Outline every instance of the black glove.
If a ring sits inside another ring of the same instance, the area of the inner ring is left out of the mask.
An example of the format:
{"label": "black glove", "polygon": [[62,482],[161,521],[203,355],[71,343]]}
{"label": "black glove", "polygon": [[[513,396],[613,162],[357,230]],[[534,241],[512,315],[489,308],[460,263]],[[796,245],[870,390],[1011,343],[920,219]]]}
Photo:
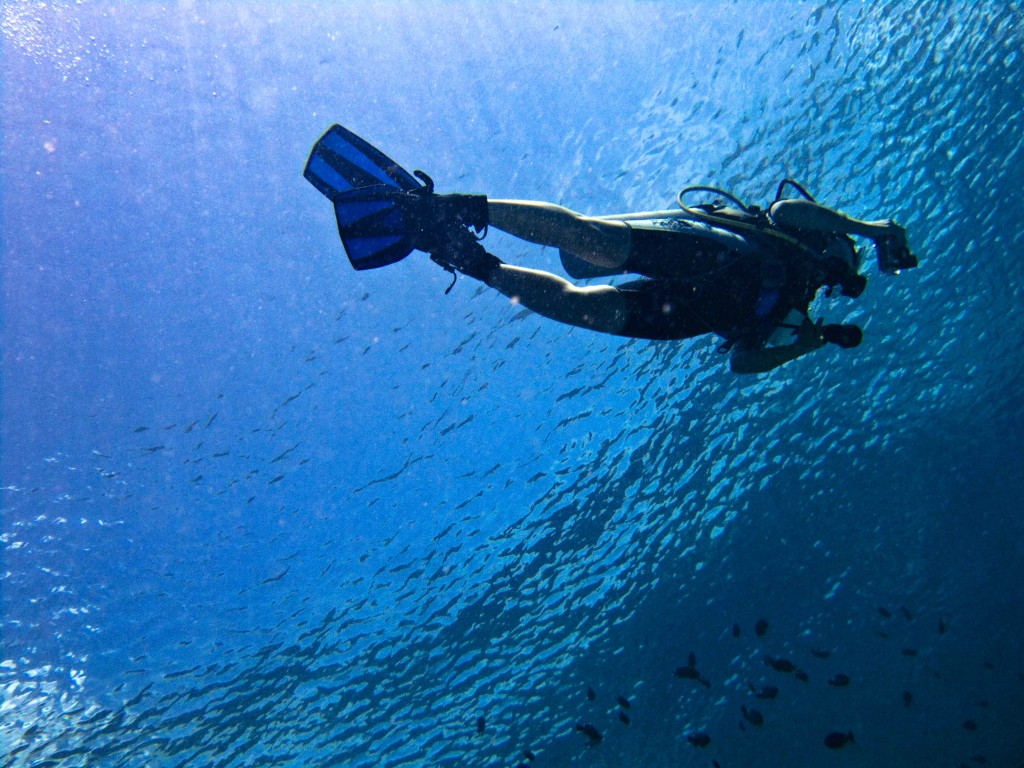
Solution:
{"label": "black glove", "polygon": [[857,325],[849,324],[831,324],[821,326],[821,334],[825,342],[835,344],[843,348],[852,348],[857,346],[861,343],[863,336],[862,330]]}
{"label": "black glove", "polygon": [[855,274],[840,282],[840,290],[842,295],[851,298],[856,298],[860,296],[866,288],[867,282],[867,278],[859,274]]}

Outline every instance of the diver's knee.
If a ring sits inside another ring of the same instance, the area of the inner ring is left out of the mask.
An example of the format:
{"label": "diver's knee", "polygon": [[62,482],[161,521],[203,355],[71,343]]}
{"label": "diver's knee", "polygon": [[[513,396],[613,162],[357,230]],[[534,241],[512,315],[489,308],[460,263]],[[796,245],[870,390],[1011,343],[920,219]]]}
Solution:
{"label": "diver's knee", "polygon": [[576,253],[584,259],[608,268],[618,268],[624,265],[632,252],[632,239],[630,227],[624,222],[585,217],[580,221],[585,225],[580,244],[584,253]]}

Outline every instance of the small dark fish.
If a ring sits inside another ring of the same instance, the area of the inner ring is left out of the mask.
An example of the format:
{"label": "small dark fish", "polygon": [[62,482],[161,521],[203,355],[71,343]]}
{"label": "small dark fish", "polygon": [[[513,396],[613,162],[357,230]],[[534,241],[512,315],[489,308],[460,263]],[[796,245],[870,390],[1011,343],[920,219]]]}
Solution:
{"label": "small dark fish", "polygon": [[732,637],[736,638],[740,637],[741,631],[739,624],[734,624],[732,628]]}
{"label": "small dark fish", "polygon": [[630,702],[622,695],[617,696],[617,701],[620,706],[625,709],[630,709]]}
{"label": "small dark fish", "polygon": [[890,635],[888,633],[881,631],[879,631],[875,633],[880,637],[884,639],[889,639]]}
{"label": "small dark fish", "polygon": [[289,448],[284,451],[274,458],[269,461],[271,464],[279,462],[286,458],[302,444],[296,444]]}
{"label": "small dark fish", "polygon": [[596,698],[596,693],[592,687],[588,686],[587,691],[587,699],[593,702]]}
{"label": "small dark fish", "polygon": [[141,433],[145,432],[149,430],[149,427],[145,426],[139,426],[132,431],[135,433]]}
{"label": "small dark fish", "polygon": [[849,685],[851,679],[846,675],[841,673],[837,673],[832,679],[828,680],[828,684],[837,687],[841,687]]}
{"label": "small dark fish", "polygon": [[476,719],[476,729],[478,734],[484,734],[486,729],[486,722],[485,717],[481,716]]}
{"label": "small dark fish", "polygon": [[780,691],[776,686],[768,685],[763,686],[758,692],[752,685],[748,683],[750,689],[754,694],[755,698],[762,699],[775,699]]}
{"label": "small dark fish", "polygon": [[831,652],[827,650],[823,650],[811,649],[811,654],[817,658],[822,659],[826,659],[831,656]]}
{"label": "small dark fish", "polygon": [[938,632],[941,634],[945,634],[947,628],[945,623],[941,618],[938,623]]}
{"label": "small dark fish", "polygon": [[990,670],[995,670],[995,665],[990,661],[986,661],[983,663],[983,667]]}
{"label": "small dark fish", "polygon": [[972,720],[968,719],[963,722],[962,725],[963,728],[968,731],[974,732],[978,730],[978,726],[976,722]]}
{"label": "small dark fish", "polygon": [[795,665],[791,661],[784,659],[778,659],[768,656],[764,656],[764,663],[771,668],[777,671],[785,673],[793,673],[796,669]]}
{"label": "small dark fish", "polygon": [[807,673],[800,669],[796,669],[793,674],[799,680],[803,682],[809,682],[809,677]]}
{"label": "small dark fish", "polygon": [[531,750],[527,749],[522,752],[527,761],[533,762],[536,759],[535,754]]}
{"label": "small dark fish", "polygon": [[740,709],[745,720],[755,726],[761,727],[764,723],[764,718],[762,713],[755,709],[747,709],[744,705]]}
{"label": "small dark fish", "polygon": [[696,667],[696,658],[695,653],[690,652],[688,656],[688,664],[684,667],[679,667],[674,671],[675,676],[684,679],[691,679],[699,682],[706,687],[710,689],[711,685],[709,681],[701,677]]}
{"label": "small dark fish", "polygon": [[628,726],[630,723],[630,719],[625,712],[620,711],[618,714],[618,718],[623,724]]}
{"label": "small dark fish", "polygon": [[909,691],[904,691],[902,695],[902,699],[905,707],[910,708],[913,703],[913,694]]}
{"label": "small dark fish", "polygon": [[830,732],[824,739],[825,746],[831,749],[838,749],[849,743],[854,743],[854,735],[851,730],[845,733],[839,732]]}
{"label": "small dark fish", "polygon": [[988,760],[986,756],[979,754],[971,756],[971,760],[980,764],[987,764]]}
{"label": "small dark fish", "polygon": [[767,633],[769,626],[768,622],[762,618],[757,621],[755,625],[755,634],[759,637],[763,637]]}
{"label": "small dark fish", "polygon": [[703,748],[708,746],[711,742],[710,736],[705,732],[696,732],[698,733],[691,734],[687,736],[687,741],[695,747]]}
{"label": "small dark fish", "polygon": [[576,731],[583,733],[587,738],[590,746],[594,746],[600,743],[603,738],[600,732],[591,724],[587,723],[585,724],[577,723],[575,726]]}
{"label": "small dark fish", "polygon": [[883,607],[879,606],[877,610],[880,615],[887,619],[891,617],[891,611]]}
{"label": "small dark fish", "polygon": [[700,676],[699,672],[692,666],[687,666],[685,667],[678,667],[674,673],[676,677],[683,679],[691,679],[699,682],[706,687],[710,688],[710,682]]}
{"label": "small dark fish", "polygon": [[900,651],[904,656],[911,657],[918,657],[918,650],[911,648],[904,648]]}
{"label": "small dark fish", "polygon": [[909,621],[913,620],[913,615],[909,609],[902,605],[901,604],[900,610],[905,619]]}
{"label": "small dark fish", "polygon": [[261,583],[261,585],[269,584],[277,582],[284,578],[290,570],[290,566],[285,568],[282,572],[276,575],[263,580]]}

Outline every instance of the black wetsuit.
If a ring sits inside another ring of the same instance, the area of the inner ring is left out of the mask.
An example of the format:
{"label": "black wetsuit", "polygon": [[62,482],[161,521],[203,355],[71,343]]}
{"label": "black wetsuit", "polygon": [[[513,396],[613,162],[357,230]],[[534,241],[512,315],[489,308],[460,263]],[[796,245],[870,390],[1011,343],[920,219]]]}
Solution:
{"label": "black wetsuit", "polygon": [[761,346],[790,311],[795,308],[805,313],[809,303],[823,283],[822,270],[815,268],[797,246],[769,235],[745,236],[748,246],[744,249],[735,249],[709,238],[701,232],[669,227],[632,227],[632,252],[624,267],[624,272],[643,275],[642,279],[618,285],[627,302],[627,319],[621,331],[621,335],[649,339],[682,339],[713,332],[733,344]]}

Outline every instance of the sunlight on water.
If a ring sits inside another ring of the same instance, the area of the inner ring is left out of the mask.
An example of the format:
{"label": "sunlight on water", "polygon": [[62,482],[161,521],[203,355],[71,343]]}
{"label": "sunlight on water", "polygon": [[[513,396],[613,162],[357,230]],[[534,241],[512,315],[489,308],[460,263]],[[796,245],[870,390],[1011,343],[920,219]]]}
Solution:
{"label": "sunlight on water", "polygon": [[88,82],[88,74],[98,61],[110,55],[107,46],[93,36],[83,34],[80,23],[78,3],[38,2],[31,0],[11,0],[0,5],[0,33],[3,37],[6,45],[23,55],[51,65],[66,80],[73,74],[84,74],[84,80]]}

